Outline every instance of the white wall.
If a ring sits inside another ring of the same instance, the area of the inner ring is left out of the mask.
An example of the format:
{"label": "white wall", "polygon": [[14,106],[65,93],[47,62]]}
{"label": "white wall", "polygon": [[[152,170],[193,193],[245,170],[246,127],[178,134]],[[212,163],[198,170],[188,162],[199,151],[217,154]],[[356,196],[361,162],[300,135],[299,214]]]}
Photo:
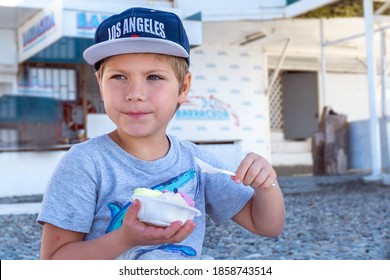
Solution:
{"label": "white wall", "polygon": [[47,151],[45,152],[4,152],[0,153],[0,197],[17,196],[40,194],[44,193],[49,178],[60,158],[64,155],[65,151]]}
{"label": "white wall", "polygon": [[[263,55],[257,48],[222,45],[209,45],[205,44],[191,50],[191,61],[190,70],[192,74],[192,84],[189,99],[192,103],[192,108],[200,112],[210,110],[217,107],[227,111],[227,119],[205,119],[194,117],[183,119],[178,119],[181,110],[185,111],[190,105],[183,104],[169,126],[168,132],[184,139],[197,142],[206,142],[235,141],[240,143],[243,155],[253,151],[270,159],[270,143],[268,99],[264,91],[264,68]],[[214,99],[217,103],[211,103]]]}
{"label": "white wall", "polygon": [[0,36],[1,40],[0,47],[0,64],[4,64],[13,65],[18,63],[17,58],[17,49],[16,34],[14,30],[8,29],[0,29]]}
{"label": "white wall", "polygon": [[16,73],[17,75],[17,51],[16,36],[15,31],[8,29],[0,29],[0,36],[1,40],[0,47],[0,97],[5,94],[11,94],[16,92],[17,82]]}
{"label": "white wall", "polygon": [[87,117],[86,134],[87,138],[91,138],[99,136],[112,131],[116,129],[115,125],[108,116],[107,114],[88,114]]}
{"label": "white wall", "polygon": [[[326,77],[326,98],[328,105],[332,107],[337,113],[346,114],[349,122],[369,119],[369,101],[368,92],[367,75],[363,74],[332,73],[328,73]],[[380,98],[380,91],[376,97]]]}

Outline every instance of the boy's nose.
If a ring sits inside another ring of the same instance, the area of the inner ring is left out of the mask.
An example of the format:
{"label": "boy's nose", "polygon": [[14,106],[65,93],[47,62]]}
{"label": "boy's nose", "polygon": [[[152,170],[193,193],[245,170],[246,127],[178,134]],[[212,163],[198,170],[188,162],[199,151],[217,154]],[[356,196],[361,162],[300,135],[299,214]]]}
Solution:
{"label": "boy's nose", "polygon": [[145,94],[143,88],[139,83],[134,83],[134,82],[130,84],[127,90],[126,99],[128,101],[141,101],[145,100]]}

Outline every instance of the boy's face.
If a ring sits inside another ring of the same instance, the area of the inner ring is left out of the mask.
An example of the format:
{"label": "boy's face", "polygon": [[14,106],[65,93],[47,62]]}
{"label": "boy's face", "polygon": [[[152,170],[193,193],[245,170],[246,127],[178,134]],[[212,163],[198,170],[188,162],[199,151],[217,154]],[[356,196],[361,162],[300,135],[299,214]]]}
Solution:
{"label": "boy's face", "polygon": [[156,56],[152,54],[125,54],[112,57],[106,60],[101,79],[98,79],[100,90],[107,114],[110,118],[117,126],[119,131],[124,132],[131,137],[165,136],[167,126],[173,115],[176,109],[177,105],[182,103],[186,100],[190,85],[191,76],[187,73],[182,91],[183,92],[179,92],[179,83],[171,66],[168,60],[156,59]]}

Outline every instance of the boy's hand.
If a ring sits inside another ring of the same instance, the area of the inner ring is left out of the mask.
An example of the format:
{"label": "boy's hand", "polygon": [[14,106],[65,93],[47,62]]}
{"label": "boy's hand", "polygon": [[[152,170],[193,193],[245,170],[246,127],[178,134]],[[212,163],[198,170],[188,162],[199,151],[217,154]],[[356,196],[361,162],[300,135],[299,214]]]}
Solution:
{"label": "boy's hand", "polygon": [[268,188],[277,185],[277,175],[275,171],[267,160],[259,155],[253,153],[249,153],[241,162],[236,172],[236,176],[232,176],[232,179],[238,183],[242,183],[255,189],[258,188]]}
{"label": "boy's hand", "polygon": [[167,243],[178,243],[186,239],[191,234],[195,227],[195,223],[189,220],[183,225],[178,221],[165,228],[155,226],[146,224],[138,220],[137,215],[140,209],[140,201],[136,199],[128,209],[123,221],[123,225],[120,229],[122,232],[123,241],[129,248],[142,245],[155,245]]}

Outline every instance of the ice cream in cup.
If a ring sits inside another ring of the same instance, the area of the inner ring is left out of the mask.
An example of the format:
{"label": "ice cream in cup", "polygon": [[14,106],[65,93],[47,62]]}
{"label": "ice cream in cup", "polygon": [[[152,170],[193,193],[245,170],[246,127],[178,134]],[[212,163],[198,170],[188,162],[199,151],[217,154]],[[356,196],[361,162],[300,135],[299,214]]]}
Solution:
{"label": "ice cream in cup", "polygon": [[140,201],[140,209],[138,215],[140,221],[158,226],[165,227],[176,221],[181,221],[183,225],[188,220],[193,220],[195,216],[199,216],[202,214],[198,209],[194,208],[194,202],[187,194],[179,192],[175,188],[174,192],[154,190],[146,188],[136,188],[132,197],[132,202],[136,199]]}

